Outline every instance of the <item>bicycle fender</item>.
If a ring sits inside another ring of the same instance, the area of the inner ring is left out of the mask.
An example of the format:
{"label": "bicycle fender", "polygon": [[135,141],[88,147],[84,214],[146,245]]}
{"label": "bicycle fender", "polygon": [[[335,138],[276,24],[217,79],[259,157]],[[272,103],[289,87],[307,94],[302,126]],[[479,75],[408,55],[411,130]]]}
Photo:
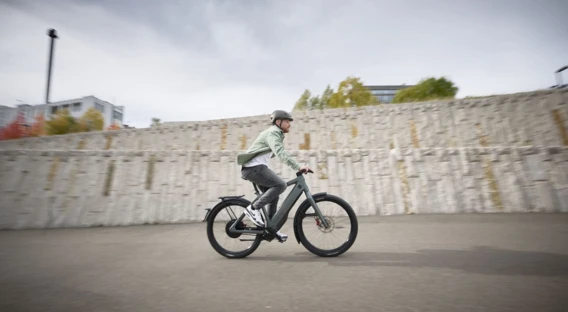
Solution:
{"label": "bicycle fender", "polygon": [[[308,199],[306,198],[300,205],[295,214],[293,224],[294,234],[299,245],[300,241],[298,233],[298,225],[300,221],[301,221],[299,217],[299,213],[305,206],[309,206],[310,204]],[[313,199],[315,200],[321,197],[327,196],[327,192],[321,192],[319,193],[312,194]]]}

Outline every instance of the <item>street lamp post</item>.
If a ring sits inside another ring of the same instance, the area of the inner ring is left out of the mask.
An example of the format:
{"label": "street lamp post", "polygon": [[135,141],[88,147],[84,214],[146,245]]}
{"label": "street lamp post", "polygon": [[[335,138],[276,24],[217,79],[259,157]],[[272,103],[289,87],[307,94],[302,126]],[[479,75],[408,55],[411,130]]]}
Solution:
{"label": "street lamp post", "polygon": [[46,104],[49,103],[50,86],[51,80],[51,76],[52,64],[53,56],[54,40],[58,38],[57,34],[55,29],[49,29],[48,31],[48,35],[51,39],[50,40],[50,46],[49,61],[48,70],[47,83],[46,96],[45,100]]}

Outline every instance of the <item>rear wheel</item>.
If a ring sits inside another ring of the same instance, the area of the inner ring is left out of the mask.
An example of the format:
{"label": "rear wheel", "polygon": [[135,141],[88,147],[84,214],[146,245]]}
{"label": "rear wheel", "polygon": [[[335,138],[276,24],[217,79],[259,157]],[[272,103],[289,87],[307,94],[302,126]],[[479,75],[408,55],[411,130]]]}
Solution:
{"label": "rear wheel", "polygon": [[[229,233],[229,229],[243,213],[244,209],[249,205],[249,202],[243,199],[231,199],[223,202],[211,210],[210,215],[207,221],[207,233],[208,239],[212,247],[220,254],[228,258],[243,258],[253,253],[258,247],[263,239],[261,234]],[[256,225],[249,221],[248,218],[244,218],[237,226],[237,229],[256,229]]]}
{"label": "rear wheel", "polygon": [[325,228],[319,217],[317,216],[311,204],[299,206],[298,217],[299,217],[297,227],[299,240],[306,249],[316,255],[323,257],[334,257],[342,254],[348,250],[355,242],[358,232],[358,222],[355,213],[350,205],[342,199],[336,196],[327,194],[327,195],[315,198],[313,198],[328,224],[328,228]]}

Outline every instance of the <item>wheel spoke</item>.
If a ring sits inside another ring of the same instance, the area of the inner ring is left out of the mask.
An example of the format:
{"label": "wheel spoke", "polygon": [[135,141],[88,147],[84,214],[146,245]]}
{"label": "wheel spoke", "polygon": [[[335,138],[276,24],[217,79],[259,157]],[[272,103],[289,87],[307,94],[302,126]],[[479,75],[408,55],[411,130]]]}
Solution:
{"label": "wheel spoke", "polygon": [[[251,253],[257,248],[260,243],[261,239],[260,235],[247,233],[229,233],[228,230],[238,219],[238,213],[235,209],[245,209],[246,203],[237,203],[233,202],[217,208],[211,212],[210,220],[208,220],[208,237],[211,244],[215,250],[224,256],[231,258],[243,257]],[[237,226],[238,229],[251,226],[245,224],[244,219]],[[227,215],[229,218],[225,220]]]}
{"label": "wheel spoke", "polygon": [[[342,200],[332,196],[326,196],[326,198],[320,198],[316,200],[318,207],[322,213],[328,226],[326,229],[322,222],[316,218],[306,218],[302,219],[300,236],[300,239],[306,248],[313,253],[322,256],[331,256],[343,253],[352,246],[358,230],[356,217],[351,207]],[[313,208],[309,206],[303,213],[312,215]]]}

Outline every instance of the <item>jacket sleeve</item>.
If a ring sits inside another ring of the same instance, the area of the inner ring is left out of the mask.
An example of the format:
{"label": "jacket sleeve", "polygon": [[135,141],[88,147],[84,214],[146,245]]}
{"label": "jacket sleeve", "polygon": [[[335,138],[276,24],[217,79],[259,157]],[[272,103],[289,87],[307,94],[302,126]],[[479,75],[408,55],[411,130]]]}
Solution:
{"label": "jacket sleeve", "polygon": [[283,163],[295,170],[299,170],[300,166],[298,162],[291,157],[287,151],[285,151],[282,141],[278,133],[274,132],[269,132],[266,139],[267,143],[273,152],[279,159]]}

